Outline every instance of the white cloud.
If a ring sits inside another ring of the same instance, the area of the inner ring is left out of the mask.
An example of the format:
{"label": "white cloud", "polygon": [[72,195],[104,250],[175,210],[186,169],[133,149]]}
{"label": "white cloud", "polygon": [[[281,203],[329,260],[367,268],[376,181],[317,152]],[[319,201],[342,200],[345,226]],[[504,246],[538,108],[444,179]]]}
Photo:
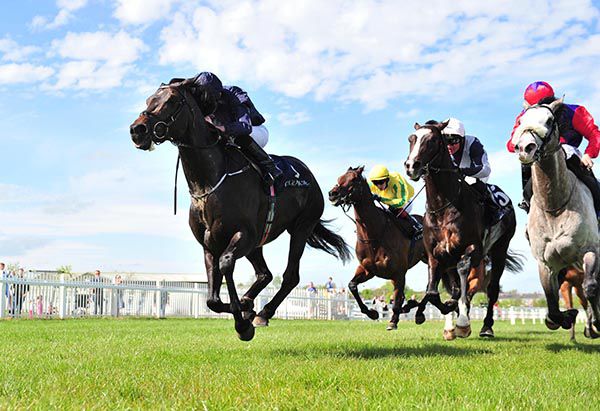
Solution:
{"label": "white cloud", "polygon": [[62,58],[71,60],[61,65],[55,84],[45,86],[50,89],[59,89],[71,88],[93,90],[107,89],[121,85],[125,76],[133,67],[132,63],[137,60],[147,47],[142,40],[131,36],[123,31],[113,33],[98,31],[100,32],[68,33],[62,40],[54,40],[51,47],[52,53],[57,54]]}
{"label": "white cloud", "polygon": [[116,6],[114,16],[123,23],[136,25],[147,24],[165,17],[169,14],[171,7],[174,2],[173,0],[116,0]]}
{"label": "white cloud", "polygon": [[36,53],[41,49],[39,47],[31,46],[22,46],[13,40],[9,38],[4,38],[0,40],[0,52],[4,54],[2,54],[2,60],[9,61],[20,62],[26,60],[30,55]]}
{"label": "white cloud", "polygon": [[413,118],[420,114],[420,110],[416,108],[411,109],[406,111],[400,111],[395,115],[399,118]]}
{"label": "white cloud", "polygon": [[73,17],[73,12],[74,12],[82,8],[87,4],[87,0],[58,0],[57,3],[59,10],[56,16],[51,21],[47,17],[36,15],[30,23],[30,27],[35,30],[48,29],[54,29],[66,25]]}
{"label": "white cloud", "polygon": [[[162,30],[161,62],[166,65],[189,64],[200,70],[210,70],[220,73],[229,82],[246,81],[292,97],[312,95],[317,99],[332,97],[349,101],[360,101],[372,109],[382,108],[392,99],[412,95],[437,97],[449,94],[460,96],[463,89],[472,95],[471,85],[475,82],[484,89],[491,87],[496,90],[519,81],[526,81],[543,73],[549,79],[586,82],[593,74],[600,52],[597,39],[583,30],[597,20],[598,12],[590,1],[580,2],[576,8],[567,0],[541,4],[534,0],[513,0],[505,2],[502,7],[488,2],[465,1],[451,2],[435,1],[430,3],[385,1],[306,0],[301,4],[268,0],[254,1],[226,1],[214,6],[200,6],[175,13],[172,23]],[[576,74],[571,68],[575,66],[580,67]]]}
{"label": "white cloud", "polygon": [[300,124],[309,121],[311,118],[309,114],[304,111],[297,112],[286,112],[280,113],[277,117],[278,121],[282,124],[288,126]]}
{"label": "white cloud", "polygon": [[55,72],[52,68],[45,66],[38,66],[27,63],[22,64],[12,63],[10,64],[0,65],[0,84],[34,83],[48,78]]}

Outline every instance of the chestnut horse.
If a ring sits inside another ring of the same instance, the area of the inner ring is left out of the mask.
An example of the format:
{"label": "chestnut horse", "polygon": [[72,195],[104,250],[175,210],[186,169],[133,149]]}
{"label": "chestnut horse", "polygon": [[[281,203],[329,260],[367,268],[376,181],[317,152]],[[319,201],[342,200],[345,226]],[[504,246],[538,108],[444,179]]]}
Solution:
{"label": "chestnut horse", "polygon": [[[521,269],[522,263],[518,257],[509,253],[508,248],[517,226],[513,205],[508,201],[508,210],[499,222],[490,227],[485,223],[484,208],[478,194],[466,183],[452,163],[442,131],[448,125],[444,122],[433,125],[415,125],[415,133],[409,136],[410,153],[405,164],[407,175],[414,180],[424,177],[427,199],[427,210],[424,220],[424,244],[428,259],[428,283],[426,295],[419,305],[416,318],[417,323],[422,323],[425,319],[423,311],[428,301],[445,314],[453,313],[458,305],[458,316],[454,330],[451,320],[447,321],[444,333],[445,339],[453,339],[455,335],[459,337],[468,337],[471,332],[470,321],[468,316],[471,298],[477,291],[486,290],[488,298],[487,313],[479,336],[484,337],[493,337],[493,308],[498,298],[501,277],[505,268],[513,272]],[[441,303],[438,286],[441,279],[451,296],[449,301]],[[491,261],[491,273],[485,269],[485,256]]]}
{"label": "chestnut horse", "polygon": [[[241,340],[252,340],[255,326],[265,326],[283,300],[299,282],[299,264],[306,244],[325,251],[345,261],[350,258],[349,247],[340,236],[327,229],[321,219],[324,207],[324,199],[318,184],[311,172],[301,161],[292,157],[283,157],[284,161],[305,178],[300,185],[292,184],[278,192],[272,217],[269,198],[264,190],[262,179],[238,149],[205,122],[204,117],[212,112],[207,107],[215,108],[215,103],[206,91],[201,91],[200,106],[189,92],[188,80],[161,86],[147,101],[147,108],[130,126],[131,137],[137,149],[148,150],[167,140],[177,146],[191,196],[189,224],[196,239],[203,247],[209,290],[208,307],[215,312],[228,312],[234,315],[236,332]],[[290,244],[287,264],[280,289],[257,315],[253,310],[253,300],[273,278],[263,257],[262,246],[280,236],[286,229],[290,235]],[[254,267],[257,279],[242,298],[238,298],[233,276],[235,261],[245,256]],[[224,305],[219,296],[224,275],[231,303]],[[272,222],[269,230],[268,218]]]}
{"label": "chestnut horse", "polygon": [[[379,315],[376,310],[370,309],[365,305],[358,291],[358,285],[371,279],[375,276],[392,281],[394,287],[393,298],[392,316],[386,330],[396,330],[405,296],[404,292],[406,271],[421,261],[426,262],[422,240],[410,240],[398,225],[409,222],[399,222],[396,217],[389,212],[375,205],[368,183],[362,174],[364,167],[348,168],[346,173],[339,177],[336,184],[329,193],[329,200],[336,206],[348,207],[354,206],[357,240],[355,249],[359,264],[352,279],[348,285],[362,312],[372,319],[377,319]],[[421,222],[421,216],[415,216]]]}
{"label": "chestnut horse", "polygon": [[[588,305],[583,289],[584,276],[584,272],[575,268],[571,267],[568,269],[564,270],[559,277],[559,282],[561,282],[560,291],[567,309],[573,309],[574,307],[572,293],[573,288],[583,309],[587,311]],[[575,321],[570,328],[570,338],[573,342],[575,340]],[[589,337],[589,328],[584,328],[584,334]]]}

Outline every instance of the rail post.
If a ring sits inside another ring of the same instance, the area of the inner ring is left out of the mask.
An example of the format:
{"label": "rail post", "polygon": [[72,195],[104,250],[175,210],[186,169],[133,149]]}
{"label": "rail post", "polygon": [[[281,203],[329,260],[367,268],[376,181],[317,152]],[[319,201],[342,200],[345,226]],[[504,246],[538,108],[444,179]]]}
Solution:
{"label": "rail post", "polygon": [[0,298],[0,318],[4,318],[5,316],[6,304],[6,298],[8,291],[8,285],[5,278],[2,278],[2,283],[0,289],[1,293]]}
{"label": "rail post", "polygon": [[59,317],[60,319],[64,319],[66,318],[67,306],[67,299],[65,281],[65,275],[66,274],[62,273],[59,280],[61,285],[60,284],[59,291]]}

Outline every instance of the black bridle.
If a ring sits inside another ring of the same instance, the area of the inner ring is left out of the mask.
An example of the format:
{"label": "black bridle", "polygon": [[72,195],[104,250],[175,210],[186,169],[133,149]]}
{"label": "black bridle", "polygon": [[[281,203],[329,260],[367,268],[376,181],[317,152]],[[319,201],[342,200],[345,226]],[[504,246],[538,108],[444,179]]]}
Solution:
{"label": "black bridle", "polygon": [[188,144],[175,140],[169,136],[169,131],[171,127],[178,119],[183,110],[186,106],[193,114],[193,110],[182,92],[175,85],[165,85],[160,85],[159,90],[167,88],[175,90],[180,98],[175,111],[169,117],[167,122],[160,119],[156,115],[145,110],[141,114],[151,119],[157,120],[152,129],[153,140],[155,144],[159,145],[166,141],[169,141],[173,144],[178,147],[197,149],[209,149],[217,146],[222,140],[222,135],[218,133],[216,140],[212,143],[206,145],[200,146],[192,144]]}
{"label": "black bridle", "polygon": [[525,111],[526,112],[534,108],[543,108],[547,109],[550,113],[551,117],[551,122],[548,133],[542,137],[538,135],[531,129],[524,131],[529,133],[535,138],[539,138],[542,142],[538,149],[533,157],[533,162],[535,162],[554,154],[560,149],[560,144],[557,144],[556,148],[552,151],[546,152],[545,149],[547,145],[550,141],[550,137],[556,130],[557,132],[558,125],[555,112],[548,105],[542,104],[537,104],[527,108]]}

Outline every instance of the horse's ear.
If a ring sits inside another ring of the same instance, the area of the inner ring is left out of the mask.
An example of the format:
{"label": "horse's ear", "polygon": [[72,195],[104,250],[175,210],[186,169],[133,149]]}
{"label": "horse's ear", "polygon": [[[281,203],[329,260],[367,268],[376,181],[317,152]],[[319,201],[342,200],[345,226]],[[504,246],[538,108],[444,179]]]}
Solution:
{"label": "horse's ear", "polygon": [[421,128],[421,125],[417,122],[415,122],[414,127],[415,130],[417,130]]}
{"label": "horse's ear", "polygon": [[528,102],[524,100],[523,103],[523,109],[526,110],[530,108],[531,106]]}
{"label": "horse's ear", "polygon": [[448,125],[449,123],[449,119],[444,121],[440,123],[439,122],[439,127],[438,127],[440,131],[444,130]]}
{"label": "horse's ear", "polygon": [[563,97],[554,101],[549,105],[550,109],[554,112],[563,104],[564,100],[564,94]]}
{"label": "horse's ear", "polygon": [[358,174],[362,174],[364,170],[365,165],[364,167],[364,165],[360,166],[356,169],[356,170]]}

